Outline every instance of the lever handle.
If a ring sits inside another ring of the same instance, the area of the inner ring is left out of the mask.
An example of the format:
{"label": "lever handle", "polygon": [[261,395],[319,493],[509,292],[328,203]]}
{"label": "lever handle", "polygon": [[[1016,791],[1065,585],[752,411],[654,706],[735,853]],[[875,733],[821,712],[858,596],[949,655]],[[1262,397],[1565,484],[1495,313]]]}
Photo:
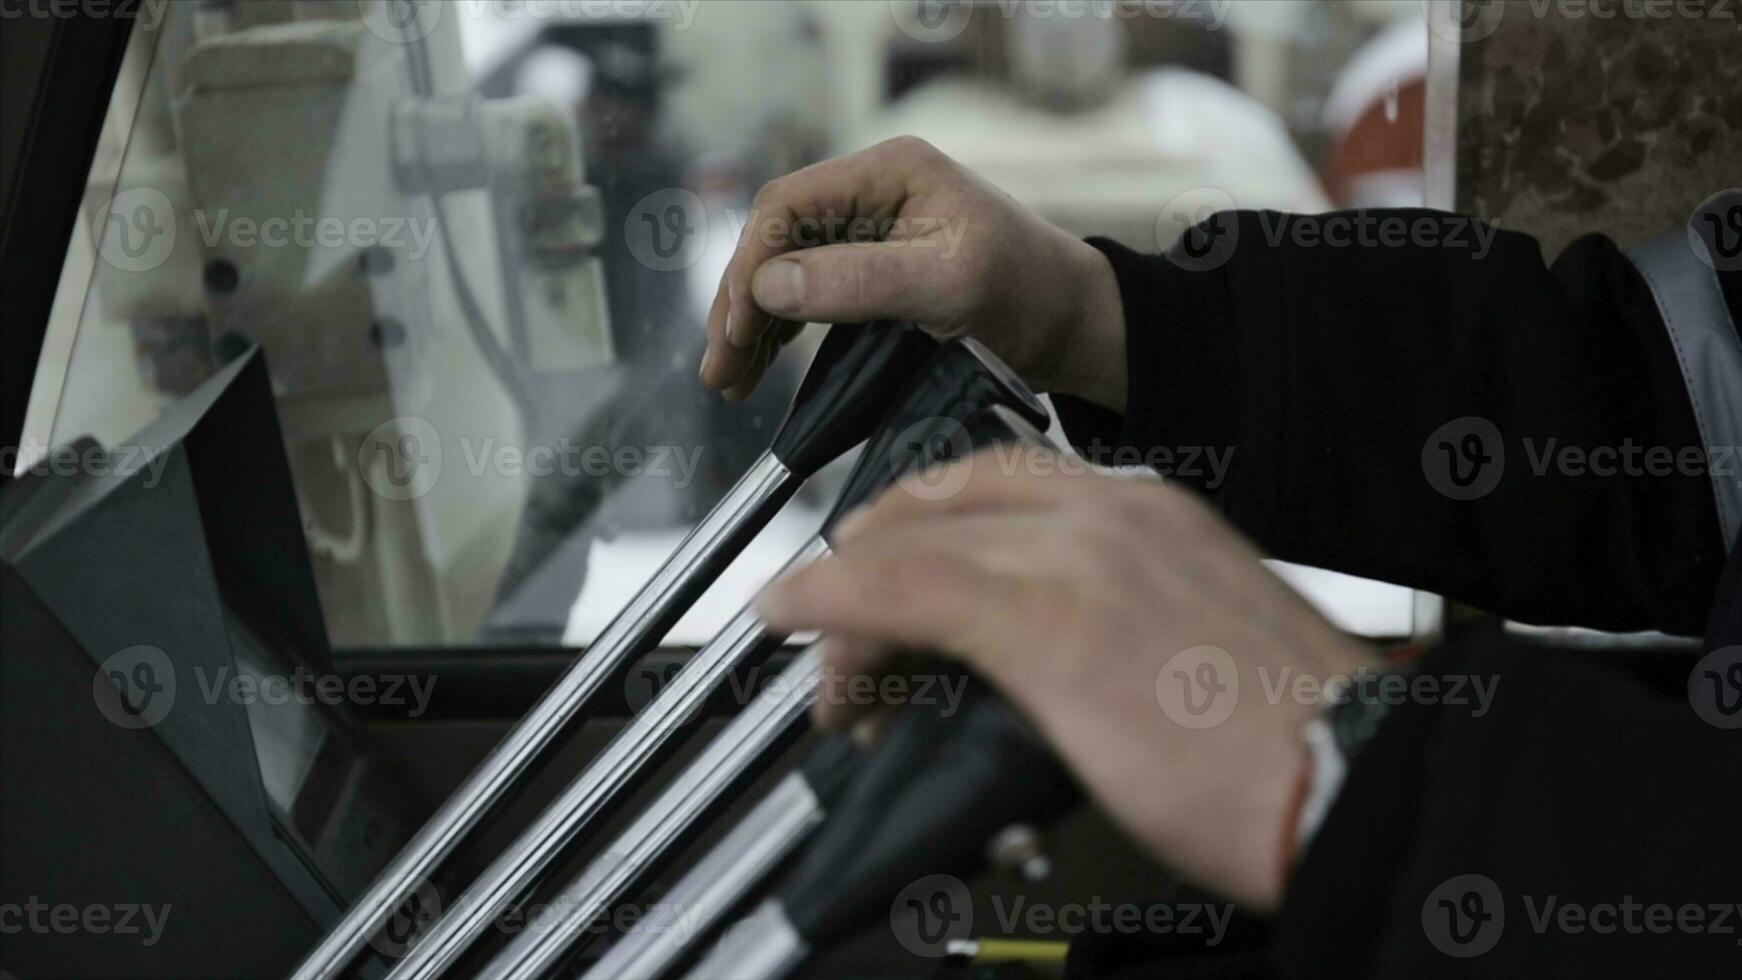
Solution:
{"label": "lever handle", "polygon": [[869,437],[891,401],[891,393],[902,390],[938,350],[936,342],[912,325],[883,322],[863,325],[843,324],[830,327],[773,442],[771,452],[793,473],[806,478]]}
{"label": "lever handle", "polygon": [[1066,812],[1081,798],[1075,780],[1005,702],[985,685],[957,672],[968,683],[962,703],[953,717],[945,704],[908,706],[861,763],[858,777],[778,894],[793,926],[812,950],[826,946],[888,911],[890,904],[909,883],[933,873],[969,874],[984,863],[986,843],[1013,823],[1047,824]]}
{"label": "lever handle", "polygon": [[[1044,443],[1046,438],[1037,431],[1050,424],[1050,413],[1026,384],[985,347],[971,340],[957,340],[938,349],[926,369],[915,376],[901,397],[899,406],[870,439],[858,463],[821,528],[826,539],[838,521],[910,473],[965,456],[995,443],[1014,440]],[[989,415],[996,408],[1003,414]]]}

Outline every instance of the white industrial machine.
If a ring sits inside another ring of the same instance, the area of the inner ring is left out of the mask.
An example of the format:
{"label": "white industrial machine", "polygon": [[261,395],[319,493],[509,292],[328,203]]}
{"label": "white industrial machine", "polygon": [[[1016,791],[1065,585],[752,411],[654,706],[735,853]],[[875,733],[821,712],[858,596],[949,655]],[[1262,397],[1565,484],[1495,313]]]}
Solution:
{"label": "white industrial machine", "polygon": [[[115,322],[128,324],[152,394],[179,396],[251,342],[267,353],[330,632],[338,646],[439,644],[471,639],[488,613],[516,537],[529,477],[499,453],[568,426],[610,390],[614,355],[599,244],[606,230],[598,193],[586,180],[574,109],[527,96],[481,100],[462,56],[458,8],[390,0],[351,3],[251,0],[245,3],[201,3],[193,17],[178,11],[150,36],[138,110],[113,187],[94,185],[90,210],[99,227],[92,296],[82,313],[80,345]],[[68,391],[76,395],[82,380],[76,355]],[[538,395],[555,384],[570,392],[561,400]]]}

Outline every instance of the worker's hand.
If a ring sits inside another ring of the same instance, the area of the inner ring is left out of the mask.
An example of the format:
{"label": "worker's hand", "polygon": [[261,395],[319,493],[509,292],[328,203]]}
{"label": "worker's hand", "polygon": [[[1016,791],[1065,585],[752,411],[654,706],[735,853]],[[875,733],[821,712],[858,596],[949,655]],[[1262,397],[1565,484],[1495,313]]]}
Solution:
{"label": "worker's hand", "polygon": [[[1306,759],[1302,726],[1321,708],[1302,679],[1331,680],[1377,662],[1361,645],[1341,634],[1264,567],[1255,551],[1193,495],[1172,486],[1090,474],[1044,450],[990,452],[948,467],[925,487],[964,486],[946,500],[899,485],[838,529],[836,554],[769,586],[758,608],[774,631],[821,629],[828,634],[827,668],[851,675],[884,671],[898,650],[932,650],[963,659],[1021,709],[1107,811],[1157,856],[1191,878],[1259,909],[1274,908],[1281,896],[1291,815]],[[836,729],[864,711],[824,697],[818,704],[819,724]]]}
{"label": "worker's hand", "polygon": [[1119,412],[1125,407],[1124,319],[1112,267],[1100,252],[1036,216],[920,139],[901,137],[852,155],[821,163],[769,183],[759,193],[709,314],[709,343],[700,374],[704,383],[736,399],[752,391],[778,350],[807,322],[852,323],[883,319],[913,322],[940,338],[971,336],[986,344],[1037,389],[1077,395]]}

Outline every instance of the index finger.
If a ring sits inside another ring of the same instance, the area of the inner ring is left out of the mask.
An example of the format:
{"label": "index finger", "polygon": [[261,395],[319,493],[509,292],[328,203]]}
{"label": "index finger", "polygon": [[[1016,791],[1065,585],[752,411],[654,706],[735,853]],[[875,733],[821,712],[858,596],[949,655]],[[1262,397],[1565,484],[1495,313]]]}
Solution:
{"label": "index finger", "polygon": [[842,231],[858,220],[868,219],[880,225],[898,215],[912,194],[912,177],[935,150],[920,140],[907,137],[890,140],[863,151],[813,165],[769,183],[757,194],[734,254],[724,274],[708,319],[708,352],[701,375],[703,383],[713,389],[726,389],[753,380],[754,357],[763,335],[780,320],[756,304],[751,283],[757,270],[767,261],[782,254],[843,239]]}

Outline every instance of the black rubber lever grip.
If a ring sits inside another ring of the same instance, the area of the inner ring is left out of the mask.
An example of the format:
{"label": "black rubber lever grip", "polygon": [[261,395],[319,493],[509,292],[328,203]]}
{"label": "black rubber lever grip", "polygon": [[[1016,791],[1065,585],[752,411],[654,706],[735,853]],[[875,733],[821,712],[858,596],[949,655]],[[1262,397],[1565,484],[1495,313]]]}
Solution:
{"label": "black rubber lever grip", "polygon": [[1006,702],[982,682],[957,674],[968,681],[960,704],[953,716],[945,699],[902,709],[859,765],[857,776],[791,873],[776,891],[790,922],[814,951],[888,915],[891,904],[910,883],[932,874],[969,875],[985,863],[987,842],[1014,823],[1049,824],[1075,806],[1082,796],[1076,781]]}
{"label": "black rubber lever grip", "polygon": [[867,324],[839,324],[829,328],[773,441],[771,451],[792,473],[806,478],[870,437],[896,393],[902,391],[926,366],[939,347],[936,342],[912,325],[883,322]]}
{"label": "black rubber lever grip", "polygon": [[[956,340],[943,345],[900,395],[898,406],[866,445],[863,454],[821,528],[826,539],[838,521],[908,474],[964,456],[994,443],[1045,438],[1035,433],[1050,425],[1050,413],[1029,387],[985,347],[972,340]],[[1004,409],[1003,415],[990,414],[993,408]],[[1025,431],[1011,431],[1012,421]]]}
{"label": "black rubber lever grip", "polygon": [[[884,914],[901,890],[918,878],[937,873],[969,874],[985,860],[985,845],[998,832],[1015,823],[1048,823],[1074,806],[1082,795],[1074,778],[999,695],[955,665],[939,664],[939,676],[967,680],[960,705],[933,697],[928,704],[910,704],[893,719],[881,740],[850,767],[851,781],[829,807],[829,818],[777,891],[789,920],[814,950]],[[969,452],[995,444],[1047,446],[1034,414],[1000,401],[959,425],[942,415],[914,433],[920,446],[933,435],[958,440]],[[838,737],[824,743],[806,764],[807,776],[831,765],[845,751]]]}

